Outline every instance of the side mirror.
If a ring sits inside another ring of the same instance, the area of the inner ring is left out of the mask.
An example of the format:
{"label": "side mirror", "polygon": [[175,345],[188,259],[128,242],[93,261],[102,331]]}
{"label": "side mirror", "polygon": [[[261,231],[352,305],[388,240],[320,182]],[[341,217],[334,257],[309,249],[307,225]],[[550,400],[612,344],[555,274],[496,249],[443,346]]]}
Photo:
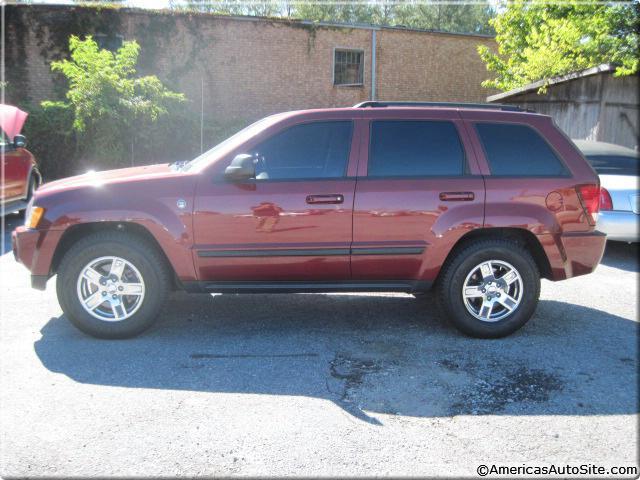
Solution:
{"label": "side mirror", "polygon": [[246,154],[239,154],[234,158],[230,164],[225,170],[225,176],[228,180],[237,181],[247,180],[255,177],[255,165],[253,156]]}
{"label": "side mirror", "polygon": [[22,135],[19,134],[14,136],[13,143],[16,148],[22,148],[26,147],[26,138]]}

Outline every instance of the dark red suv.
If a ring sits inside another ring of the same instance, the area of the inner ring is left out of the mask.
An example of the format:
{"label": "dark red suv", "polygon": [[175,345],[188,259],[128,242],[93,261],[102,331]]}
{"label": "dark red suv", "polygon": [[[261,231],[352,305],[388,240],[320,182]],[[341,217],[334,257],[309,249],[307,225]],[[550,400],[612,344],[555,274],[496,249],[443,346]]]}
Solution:
{"label": "dark red suv", "polygon": [[541,277],[556,281],[594,271],[603,253],[606,237],[595,229],[600,197],[599,178],[572,143],[548,117],[504,106],[368,102],[349,108],[285,112],[258,121],[191,162],[91,173],[45,184],[31,202],[25,225],[13,233],[14,256],[32,272],[32,286],[43,290],[49,277],[57,273],[57,294],[64,313],[81,330],[97,337],[119,338],[136,335],[153,324],[169,291],[254,293],[363,291],[425,292],[433,287],[447,318],[464,333],[480,337],[500,337],[514,332],[531,317],[537,304]]}

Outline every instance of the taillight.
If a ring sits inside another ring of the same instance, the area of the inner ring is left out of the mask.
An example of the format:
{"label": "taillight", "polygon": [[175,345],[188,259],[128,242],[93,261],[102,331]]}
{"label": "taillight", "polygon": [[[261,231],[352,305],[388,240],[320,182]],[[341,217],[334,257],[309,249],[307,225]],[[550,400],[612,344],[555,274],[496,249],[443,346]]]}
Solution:
{"label": "taillight", "polygon": [[613,210],[613,206],[611,197],[608,191],[603,187],[601,187],[600,190],[600,210],[602,211],[606,211]]}
{"label": "taillight", "polygon": [[594,226],[597,220],[597,216],[600,208],[600,187],[596,184],[588,184],[586,185],[580,185],[576,187],[577,192],[581,203],[586,215],[589,225]]}

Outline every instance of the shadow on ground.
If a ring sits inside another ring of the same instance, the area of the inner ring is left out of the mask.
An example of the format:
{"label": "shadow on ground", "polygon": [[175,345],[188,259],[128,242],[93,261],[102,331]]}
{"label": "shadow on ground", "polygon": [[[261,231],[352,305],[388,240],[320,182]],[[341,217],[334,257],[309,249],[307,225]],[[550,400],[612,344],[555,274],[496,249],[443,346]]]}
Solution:
{"label": "shadow on ground", "polygon": [[122,387],[301,396],[329,399],[362,420],[378,425],[375,413],[430,417],[476,414],[509,415],[601,415],[638,413],[636,392],[638,323],[605,312],[555,301],[542,301],[533,320],[522,330],[509,338],[490,341],[462,337],[435,314],[427,313],[430,303],[410,296],[326,295],[230,295],[208,296],[176,294],[158,327],[140,338],[124,341],[99,341],[82,335],[63,317],[53,318],[42,328],[42,338],[35,343],[35,351],[46,368],[82,383]]}
{"label": "shadow on ground", "polygon": [[632,272],[640,272],[640,262],[638,262],[638,254],[640,253],[639,244],[637,243],[630,244],[622,242],[608,241],[607,243],[605,252],[601,262],[604,265]]}

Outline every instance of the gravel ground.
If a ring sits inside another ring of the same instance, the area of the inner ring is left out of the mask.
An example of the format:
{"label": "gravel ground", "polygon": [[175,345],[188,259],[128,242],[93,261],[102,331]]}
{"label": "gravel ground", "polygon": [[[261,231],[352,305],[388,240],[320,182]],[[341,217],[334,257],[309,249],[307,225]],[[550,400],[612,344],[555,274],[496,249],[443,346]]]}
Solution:
{"label": "gravel ground", "polygon": [[[10,251],[1,256],[1,374],[0,403],[2,476],[267,475],[353,475],[476,476],[477,465],[595,464],[607,467],[638,465],[638,249],[633,246],[612,243],[596,273],[559,283],[543,282],[540,306],[527,326],[509,338],[490,341],[465,338],[431,310],[429,301],[401,294],[241,295],[173,295],[157,327],[140,338],[124,341],[100,341],[82,335],[65,320],[55,297],[55,279],[50,280],[46,293],[30,289],[27,269],[14,262]],[[8,230],[21,221],[13,215],[8,222]]]}

